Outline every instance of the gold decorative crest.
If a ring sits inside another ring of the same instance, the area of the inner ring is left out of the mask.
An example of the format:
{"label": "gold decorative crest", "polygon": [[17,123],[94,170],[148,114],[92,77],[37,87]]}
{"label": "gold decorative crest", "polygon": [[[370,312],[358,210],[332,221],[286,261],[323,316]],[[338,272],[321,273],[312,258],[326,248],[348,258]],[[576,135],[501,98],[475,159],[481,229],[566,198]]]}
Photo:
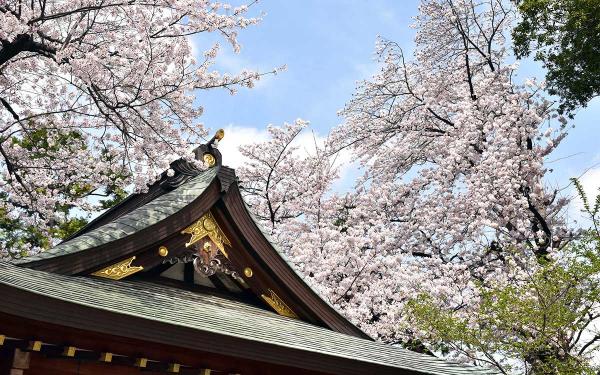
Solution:
{"label": "gold decorative crest", "polygon": [[271,289],[268,289],[270,296],[267,296],[263,294],[261,296],[277,313],[284,316],[292,318],[297,319],[300,318],[284,303],[282,299],[277,296]]}
{"label": "gold decorative crest", "polygon": [[132,255],[132,257],[110,266],[95,272],[91,275],[111,279],[118,280],[128,276],[144,269],[142,266],[131,266],[131,264],[136,257]]}
{"label": "gold decorative crest", "polygon": [[224,244],[231,246],[231,244],[222,231],[211,213],[209,211],[193,224],[182,231],[181,234],[191,234],[191,239],[184,245],[188,247],[207,236],[216,244],[218,248],[227,259],[228,255],[225,249]]}
{"label": "gold decorative crest", "polygon": [[211,154],[209,153],[205,153],[203,156],[203,160],[204,162],[209,168],[215,166],[216,162],[216,161],[215,157]]}

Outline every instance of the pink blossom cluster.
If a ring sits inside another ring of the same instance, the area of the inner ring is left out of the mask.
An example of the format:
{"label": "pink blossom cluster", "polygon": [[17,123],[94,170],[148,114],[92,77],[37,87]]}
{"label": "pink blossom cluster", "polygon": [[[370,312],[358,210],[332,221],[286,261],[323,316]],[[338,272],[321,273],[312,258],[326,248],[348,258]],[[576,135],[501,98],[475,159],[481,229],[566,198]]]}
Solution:
{"label": "pink blossom cluster", "polygon": [[[340,113],[346,119],[328,138],[325,146],[308,156],[295,155],[288,147],[302,127],[270,128],[272,141],[243,148],[251,160],[241,172],[254,211],[267,224],[288,256],[329,301],[369,334],[391,343],[426,337],[427,332],[416,332],[404,313],[405,302],[426,292],[442,307],[459,311],[467,318],[479,299],[477,285],[499,285],[522,282],[542,258],[551,258],[569,235],[561,213],[567,201],[544,184],[544,161],[566,135],[564,119],[556,116],[552,104],[543,97],[543,87],[530,80],[525,86],[514,81],[517,65],[510,63],[507,40],[513,17],[512,5],[507,1],[424,0],[414,26],[417,30],[416,50],[408,57],[395,42],[379,39],[376,52],[382,69],[371,78],[360,83],[351,99]],[[341,196],[329,190],[339,171],[330,167],[337,154],[350,150],[365,172],[352,193]]]}
{"label": "pink blossom cluster", "polygon": [[26,2],[18,0],[0,0],[0,193],[3,197],[1,209],[10,217],[45,232],[56,222],[65,219],[65,206],[83,212],[95,209],[94,195],[103,196],[106,187],[143,189],[175,159],[181,155],[189,155],[190,144],[197,143],[207,133],[198,120],[203,108],[195,102],[194,91],[200,89],[225,88],[234,92],[238,86],[252,87],[262,74],[250,71],[224,75],[212,69],[220,47],[216,45],[194,56],[192,39],[207,33],[220,34],[236,51],[240,49],[236,38],[239,31],[259,22],[258,18],[247,17],[248,6],[237,7],[201,0],[157,0],[141,2],[117,0],[50,0]]}

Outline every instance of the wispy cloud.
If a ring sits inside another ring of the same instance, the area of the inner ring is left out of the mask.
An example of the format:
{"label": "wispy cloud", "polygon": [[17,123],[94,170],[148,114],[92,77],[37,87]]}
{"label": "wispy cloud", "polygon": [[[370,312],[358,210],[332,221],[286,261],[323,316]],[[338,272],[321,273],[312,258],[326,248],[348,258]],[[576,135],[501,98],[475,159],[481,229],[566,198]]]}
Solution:
{"label": "wispy cloud", "polygon": [[219,144],[219,149],[223,157],[223,164],[233,168],[237,168],[245,162],[244,156],[240,153],[239,148],[240,146],[252,143],[266,141],[268,138],[268,134],[265,129],[259,129],[252,127],[245,127],[231,124],[225,128],[225,137]]}
{"label": "wispy cloud", "polygon": [[[254,143],[267,141],[269,138],[266,128],[261,129],[254,127],[249,127],[231,124],[224,128],[225,132],[225,137],[219,144],[219,149],[223,157],[223,164],[233,168],[238,168],[246,162],[246,158],[240,153],[239,148],[241,146]],[[333,186],[333,190],[337,192],[344,192],[349,190],[354,185],[354,181],[359,173],[358,164],[353,162],[353,156],[349,150],[344,150],[337,155],[335,162],[339,168],[339,178]],[[299,155],[306,155],[314,152],[316,145],[321,145],[325,142],[326,138],[309,129],[299,135],[292,145],[297,146]]]}

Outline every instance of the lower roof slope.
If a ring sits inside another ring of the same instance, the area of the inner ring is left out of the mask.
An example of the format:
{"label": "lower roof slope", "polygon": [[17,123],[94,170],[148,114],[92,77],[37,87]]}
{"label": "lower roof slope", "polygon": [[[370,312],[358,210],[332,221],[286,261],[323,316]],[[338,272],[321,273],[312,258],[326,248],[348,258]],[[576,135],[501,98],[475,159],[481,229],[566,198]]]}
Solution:
{"label": "lower roof slope", "polygon": [[[191,333],[210,333],[236,341],[236,345],[228,345],[219,348],[220,353],[275,363],[282,359],[272,354],[275,347],[285,348],[288,362],[295,362],[298,367],[321,371],[324,362],[339,363],[350,367],[334,367],[337,373],[364,373],[364,366],[376,366],[377,373],[471,375],[494,374],[488,370],[449,362],[429,356],[336,332],[282,316],[239,302],[150,283],[135,281],[117,281],[60,275],[20,267],[0,261],[0,294],[7,303],[0,304],[0,312],[75,328],[108,333],[193,349],[211,351],[204,340],[197,339],[189,340]],[[150,332],[131,324],[127,332],[107,332],[116,318],[135,319],[155,323],[159,326],[169,325],[168,335],[159,330]],[[106,319],[90,321],[84,312],[87,307],[106,312]],[[65,305],[69,307],[70,314],[57,313],[53,306]]]}

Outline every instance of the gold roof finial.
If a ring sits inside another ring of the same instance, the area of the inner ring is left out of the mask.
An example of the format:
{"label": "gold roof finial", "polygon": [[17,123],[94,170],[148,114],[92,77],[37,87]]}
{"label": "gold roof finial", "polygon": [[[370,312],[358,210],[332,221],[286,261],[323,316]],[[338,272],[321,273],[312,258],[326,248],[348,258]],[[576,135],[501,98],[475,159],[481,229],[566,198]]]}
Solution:
{"label": "gold roof finial", "polygon": [[214,139],[219,140],[219,141],[224,137],[225,133],[223,129],[219,129],[215,134]]}

